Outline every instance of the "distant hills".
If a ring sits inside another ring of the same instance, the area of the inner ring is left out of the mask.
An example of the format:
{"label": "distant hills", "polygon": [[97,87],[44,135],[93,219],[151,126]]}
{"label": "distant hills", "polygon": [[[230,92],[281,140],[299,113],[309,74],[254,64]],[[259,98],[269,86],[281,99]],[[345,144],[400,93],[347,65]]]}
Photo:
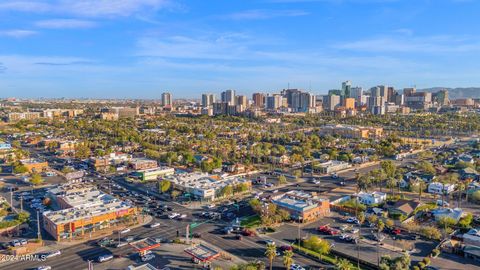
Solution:
{"label": "distant hills", "polygon": [[436,92],[440,90],[447,89],[449,93],[449,99],[470,98],[480,98],[480,87],[457,88],[455,88],[437,87],[433,87],[433,88],[420,89],[417,91]]}

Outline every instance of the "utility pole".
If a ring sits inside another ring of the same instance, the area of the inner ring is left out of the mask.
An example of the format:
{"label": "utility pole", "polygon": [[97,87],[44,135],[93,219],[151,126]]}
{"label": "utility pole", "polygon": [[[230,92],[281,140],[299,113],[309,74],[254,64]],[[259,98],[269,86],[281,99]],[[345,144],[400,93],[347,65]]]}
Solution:
{"label": "utility pole", "polygon": [[20,204],[21,212],[23,212],[23,196],[21,196],[20,199]]}
{"label": "utility pole", "polygon": [[37,209],[37,236],[40,241],[42,240],[41,234],[40,223],[39,212]]}
{"label": "utility pole", "polygon": [[10,205],[13,213],[14,210],[13,199],[13,191],[11,188],[10,195]]}

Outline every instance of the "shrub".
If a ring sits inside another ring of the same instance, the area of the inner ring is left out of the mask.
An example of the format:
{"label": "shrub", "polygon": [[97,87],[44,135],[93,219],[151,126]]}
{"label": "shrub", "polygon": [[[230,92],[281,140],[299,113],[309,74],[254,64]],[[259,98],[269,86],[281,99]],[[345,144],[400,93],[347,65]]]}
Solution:
{"label": "shrub", "polygon": [[426,263],[420,262],[419,261],[418,265],[420,269],[424,269],[426,265],[424,264]]}
{"label": "shrub", "polygon": [[417,265],[413,266],[413,270],[420,270],[419,266],[415,266]]}
{"label": "shrub", "polygon": [[429,265],[431,261],[430,260],[429,258],[425,257],[423,260],[423,261],[425,265]]}
{"label": "shrub", "polygon": [[436,256],[440,255],[440,250],[438,249],[433,249],[432,252],[432,256],[434,257],[438,257]]}

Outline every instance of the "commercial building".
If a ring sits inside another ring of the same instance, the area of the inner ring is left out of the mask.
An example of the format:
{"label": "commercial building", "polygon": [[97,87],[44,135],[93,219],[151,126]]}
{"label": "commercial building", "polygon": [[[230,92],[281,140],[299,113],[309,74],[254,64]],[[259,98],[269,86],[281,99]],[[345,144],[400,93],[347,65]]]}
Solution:
{"label": "commercial building", "polygon": [[379,127],[364,127],[358,126],[342,125],[325,125],[320,128],[319,135],[323,136],[328,135],[334,136],[335,135],[347,138],[367,139],[370,138],[379,138],[383,136],[383,128]]}
{"label": "commercial building", "polygon": [[145,181],[152,180],[156,180],[160,177],[171,175],[173,175],[175,172],[174,168],[162,166],[163,167],[160,167],[136,171],[135,173],[139,178],[140,180]]}
{"label": "commercial building", "polygon": [[52,199],[53,204],[62,209],[55,211],[48,211],[43,213],[43,227],[55,240],[59,241],[63,239],[72,239],[78,237],[114,226],[134,222],[137,214],[137,209],[129,203],[119,200],[112,196],[104,193],[100,191],[93,186],[84,184],[69,184],[59,186],[48,191],[47,196]]}
{"label": "commercial building", "polygon": [[281,95],[275,94],[273,95],[267,96],[266,101],[266,108],[269,110],[276,110],[281,107],[283,102],[283,98]]}
{"label": "commercial building", "polygon": [[348,162],[334,160],[330,160],[319,164],[315,164],[313,169],[317,172],[324,174],[334,173],[335,172],[349,168],[351,166]]}
{"label": "commercial building", "polygon": [[231,186],[234,192],[244,192],[251,189],[251,180],[232,176],[230,177],[222,177],[205,173],[194,172],[196,173],[184,173],[167,176],[164,178],[169,181],[170,181],[174,188],[181,190],[190,196],[203,201],[214,201],[220,197],[222,197],[222,190],[227,186]]}
{"label": "commercial building", "polygon": [[156,160],[154,160],[143,158],[136,158],[130,160],[129,165],[132,169],[137,171],[142,170],[144,170],[156,168],[158,167],[158,164]]}
{"label": "commercial building", "polygon": [[20,160],[20,163],[26,168],[29,173],[33,173],[34,172],[39,173],[45,171],[48,167],[48,163],[45,161],[39,159],[31,158],[30,159],[26,159]]}
{"label": "commercial building", "polygon": [[307,193],[300,191],[293,190],[282,194],[272,197],[272,203],[276,205],[276,206],[289,212],[292,219],[303,222],[307,222],[312,221],[325,216],[330,213],[330,204],[327,199],[323,199],[319,197],[314,193]]}
{"label": "commercial building", "polygon": [[344,101],[344,106],[346,110],[351,110],[355,109],[355,99],[353,98],[345,98]]}
{"label": "commercial building", "polygon": [[113,107],[111,110],[111,112],[116,113],[118,118],[133,118],[139,115],[139,108],[137,107]]}
{"label": "commercial building", "polygon": [[337,107],[341,106],[341,97],[338,95],[327,95],[329,96],[325,96],[323,100],[324,105],[324,109],[328,110],[329,111],[334,111]]}

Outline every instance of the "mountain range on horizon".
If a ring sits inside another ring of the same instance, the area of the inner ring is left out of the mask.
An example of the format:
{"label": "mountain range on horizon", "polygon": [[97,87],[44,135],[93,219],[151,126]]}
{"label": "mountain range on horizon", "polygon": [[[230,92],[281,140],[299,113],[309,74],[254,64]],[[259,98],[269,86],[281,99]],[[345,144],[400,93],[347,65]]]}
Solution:
{"label": "mountain range on horizon", "polygon": [[480,87],[467,87],[463,88],[457,87],[459,88],[438,87],[431,87],[433,88],[418,89],[418,91],[435,92],[442,90],[448,90],[450,99],[473,98],[480,98]]}

